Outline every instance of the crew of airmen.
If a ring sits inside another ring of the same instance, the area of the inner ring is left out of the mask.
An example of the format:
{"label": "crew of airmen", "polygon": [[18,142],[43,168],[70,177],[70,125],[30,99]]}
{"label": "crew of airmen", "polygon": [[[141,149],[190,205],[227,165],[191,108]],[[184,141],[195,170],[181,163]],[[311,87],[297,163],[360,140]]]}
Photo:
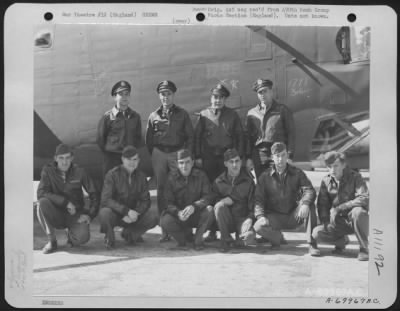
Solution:
{"label": "crew of airmen", "polygon": [[[166,80],[159,83],[156,88],[161,104],[148,118],[145,140],[151,158],[157,189],[157,209],[152,209],[147,178],[138,168],[140,160],[138,150],[141,146],[141,116],[130,108],[131,85],[126,81],[120,81],[113,86],[111,92],[115,105],[103,115],[98,125],[97,142],[103,154],[103,168],[104,180],[101,193],[89,175],[73,162],[74,155],[71,147],[62,143],[56,148],[53,162],[44,166],[37,192],[38,201],[37,217],[49,240],[42,250],[46,255],[57,250],[56,229],[66,229],[67,245],[73,247],[86,243],[90,238],[90,223],[98,214],[100,222],[100,232],[104,234],[105,248],[115,249],[115,226],[122,227],[121,236],[130,245],[143,241],[142,234],[158,225],[162,228],[161,243],[174,238],[178,245],[170,249],[187,250],[191,244],[195,250],[202,250],[208,242],[217,240],[217,231],[220,231],[220,252],[227,252],[233,247],[256,245],[259,240],[270,242],[272,249],[279,249],[280,245],[288,243],[281,230],[305,226],[310,256],[321,256],[317,241],[334,244],[334,254],[342,254],[349,241],[347,235],[354,232],[360,245],[358,260],[365,261],[369,259],[368,243],[369,195],[367,186],[361,175],[348,167],[343,153],[332,151],[325,154],[325,163],[330,173],[323,178],[318,195],[304,172],[291,164],[294,150],[295,134],[292,112],[273,98],[273,82],[266,79],[258,79],[252,86],[259,99],[257,106],[249,110],[243,128],[238,113],[224,104],[231,93],[223,84],[218,84],[210,91],[210,106],[200,112],[197,124],[193,127],[188,112],[173,102],[178,87],[171,81]],[[86,205],[82,186],[89,196]],[[210,229],[207,238],[202,237]]]}

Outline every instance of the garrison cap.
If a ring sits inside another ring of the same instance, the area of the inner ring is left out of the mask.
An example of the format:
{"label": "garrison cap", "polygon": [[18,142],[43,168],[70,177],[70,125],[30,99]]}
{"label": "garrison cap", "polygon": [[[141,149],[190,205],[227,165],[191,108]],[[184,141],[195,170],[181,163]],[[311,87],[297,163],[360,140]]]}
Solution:
{"label": "garrison cap", "polygon": [[266,79],[257,79],[253,84],[253,90],[257,92],[258,92],[258,90],[265,87],[272,88],[273,84],[274,83],[270,80]]}
{"label": "garrison cap", "polygon": [[176,86],[173,82],[168,80],[165,80],[161,82],[157,85],[157,92],[159,93],[163,91],[168,90],[174,93],[177,91],[177,87]]}
{"label": "garrison cap", "polygon": [[64,154],[71,153],[72,155],[73,151],[72,153],[72,148],[65,144],[59,144],[56,148],[55,152],[55,156],[61,155]]}
{"label": "garrison cap", "polygon": [[189,151],[191,150],[186,149],[182,149],[177,152],[177,160],[181,160],[187,158],[187,157],[191,157],[193,160],[193,156],[191,152]]}
{"label": "garrison cap", "polygon": [[230,149],[227,149],[224,153],[224,162],[228,161],[239,156],[240,158],[238,151],[234,148]]}
{"label": "garrison cap", "polygon": [[111,95],[114,96],[119,92],[121,92],[127,90],[129,92],[131,92],[131,86],[127,81],[123,81],[124,80],[117,82],[113,87],[112,86]]}
{"label": "garrison cap", "polygon": [[211,90],[211,94],[214,95],[218,95],[224,97],[229,97],[230,93],[228,89],[222,84],[218,84],[213,88]]}
{"label": "garrison cap", "polygon": [[343,162],[345,161],[345,156],[343,153],[335,151],[329,151],[331,152],[327,152],[324,156],[324,160],[326,165],[330,165],[334,163],[337,159],[341,159],[339,160]]}
{"label": "garrison cap", "polygon": [[138,153],[137,149],[133,146],[129,145],[130,146],[126,146],[123,150],[122,153],[122,157],[126,158],[130,158],[134,156]]}
{"label": "garrison cap", "polygon": [[272,155],[275,154],[279,153],[285,150],[287,150],[286,144],[282,142],[276,142],[272,145],[271,149],[271,153]]}

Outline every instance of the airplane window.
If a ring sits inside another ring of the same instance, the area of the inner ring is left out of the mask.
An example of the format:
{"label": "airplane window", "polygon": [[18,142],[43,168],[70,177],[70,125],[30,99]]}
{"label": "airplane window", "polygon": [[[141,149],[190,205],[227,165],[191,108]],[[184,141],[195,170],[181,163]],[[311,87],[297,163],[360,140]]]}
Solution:
{"label": "airplane window", "polygon": [[351,52],[352,58],[354,61],[369,60],[370,58],[370,27],[354,27],[352,29]]}
{"label": "airplane window", "polygon": [[249,30],[249,43],[247,51],[247,58],[248,60],[257,59],[271,59],[272,57],[272,44],[266,37],[262,32],[254,31]]}
{"label": "airplane window", "polygon": [[349,64],[351,61],[350,39],[350,28],[348,27],[342,27],[338,32],[336,38],[336,45],[339,51],[339,52],[342,56],[344,64]]}
{"label": "airplane window", "polygon": [[40,34],[35,40],[35,45],[36,47],[45,48],[51,47],[52,43],[51,33],[42,33],[44,34]]}

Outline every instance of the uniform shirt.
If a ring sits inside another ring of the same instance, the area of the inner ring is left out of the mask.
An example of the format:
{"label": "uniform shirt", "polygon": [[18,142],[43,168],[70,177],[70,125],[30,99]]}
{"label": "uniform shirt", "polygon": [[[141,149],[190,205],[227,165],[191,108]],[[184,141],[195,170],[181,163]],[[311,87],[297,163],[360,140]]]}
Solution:
{"label": "uniform shirt", "polygon": [[97,142],[101,150],[111,152],[122,153],[123,148],[129,145],[135,146],[136,148],[140,147],[141,137],[142,133],[141,126],[141,120],[140,115],[128,107],[125,111],[120,111],[114,106],[113,108],[105,113],[99,122],[97,136]]}
{"label": "uniform shirt", "polygon": [[66,207],[69,202],[75,205],[78,211],[82,212],[84,207],[84,196],[82,186],[88,194],[90,202],[88,215],[93,219],[97,214],[99,206],[99,194],[91,178],[86,174],[85,170],[72,163],[69,169],[65,174],[58,169],[56,161],[44,166],[41,173],[41,177],[37,191],[37,199],[46,198],[52,202],[56,207],[67,211]]}
{"label": "uniform shirt", "polygon": [[261,105],[258,105],[248,111],[246,119],[246,129],[249,142],[247,150],[247,156],[250,157],[255,146],[256,146],[264,142],[272,143],[277,142],[283,142],[287,144],[288,150],[292,155],[294,151],[295,135],[294,120],[291,111],[284,105],[273,101],[272,105],[266,109],[261,109]]}
{"label": "uniform shirt", "polygon": [[252,178],[243,170],[241,170],[239,175],[235,178],[230,177],[226,171],[216,178],[213,184],[212,188],[214,196],[214,201],[217,202],[222,199],[226,197],[230,197],[233,201],[233,205],[229,206],[233,216],[239,218],[254,218],[254,195],[255,185]]}
{"label": "uniform shirt", "polygon": [[192,151],[193,145],[193,139],[194,133],[192,124],[188,113],[183,109],[178,106],[173,105],[167,113],[160,107],[155,111],[150,114],[148,121],[146,133],[146,144],[151,154],[154,147],[158,146],[182,148],[186,148]]}
{"label": "uniform shirt", "polygon": [[193,167],[189,176],[185,177],[178,171],[171,172],[168,177],[164,193],[167,206],[166,212],[172,215],[177,215],[179,211],[185,209],[188,205],[193,205],[196,210],[201,210],[211,204],[212,204],[212,199],[211,186],[207,177],[204,172]]}
{"label": "uniform shirt", "polygon": [[255,215],[257,219],[269,213],[274,213],[289,214],[295,210],[299,204],[304,204],[310,206],[315,203],[316,193],[310,181],[302,170],[287,164],[286,172],[281,179],[275,167],[267,169],[259,178],[255,192]]}
{"label": "uniform shirt", "polygon": [[238,152],[240,156],[244,156],[244,137],[243,130],[239,116],[234,110],[228,107],[224,106],[220,111],[218,115],[215,115],[213,109],[208,108],[201,111],[195,130],[195,157],[199,159],[204,152],[210,152],[217,155],[222,155],[224,151],[230,148],[235,148]]}
{"label": "uniform shirt", "polygon": [[343,172],[342,178],[337,182],[333,176],[329,174],[322,179],[317,201],[317,206],[319,217],[322,222],[329,222],[330,210],[333,206],[338,210],[339,214],[347,215],[353,208],[359,206],[367,210],[369,209],[369,194],[367,186],[361,175],[357,172],[346,167]]}
{"label": "uniform shirt", "polygon": [[128,214],[129,210],[134,210],[140,214],[144,214],[150,207],[150,197],[148,185],[146,177],[140,170],[136,169],[130,175],[123,165],[119,165],[108,172],[105,177],[101,199],[101,208],[107,207],[110,208],[119,215],[124,216]]}

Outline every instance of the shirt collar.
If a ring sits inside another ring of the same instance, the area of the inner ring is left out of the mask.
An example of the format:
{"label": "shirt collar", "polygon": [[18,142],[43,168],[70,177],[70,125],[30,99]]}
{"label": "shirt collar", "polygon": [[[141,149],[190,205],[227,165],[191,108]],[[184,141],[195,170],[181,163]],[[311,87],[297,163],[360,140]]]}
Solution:
{"label": "shirt collar", "polygon": [[[292,170],[291,166],[287,163],[286,168],[283,173],[283,175],[285,175],[289,173],[289,175],[292,171]],[[275,174],[279,176],[279,174],[277,170],[276,169],[275,165],[273,165],[270,172],[270,176],[273,176]]]}
{"label": "shirt collar", "polygon": [[[112,113],[115,118],[119,112],[123,112],[123,111],[119,109],[115,106],[113,106],[112,110],[111,108],[111,113]],[[130,113],[131,115],[131,110],[128,106],[127,109],[125,111],[129,117]]]}
{"label": "shirt collar", "polygon": [[[172,105],[169,109],[168,111],[170,112],[174,112],[176,110],[176,106],[177,105],[173,104]],[[157,110],[158,113],[161,114],[163,110],[163,106],[161,105]]]}

